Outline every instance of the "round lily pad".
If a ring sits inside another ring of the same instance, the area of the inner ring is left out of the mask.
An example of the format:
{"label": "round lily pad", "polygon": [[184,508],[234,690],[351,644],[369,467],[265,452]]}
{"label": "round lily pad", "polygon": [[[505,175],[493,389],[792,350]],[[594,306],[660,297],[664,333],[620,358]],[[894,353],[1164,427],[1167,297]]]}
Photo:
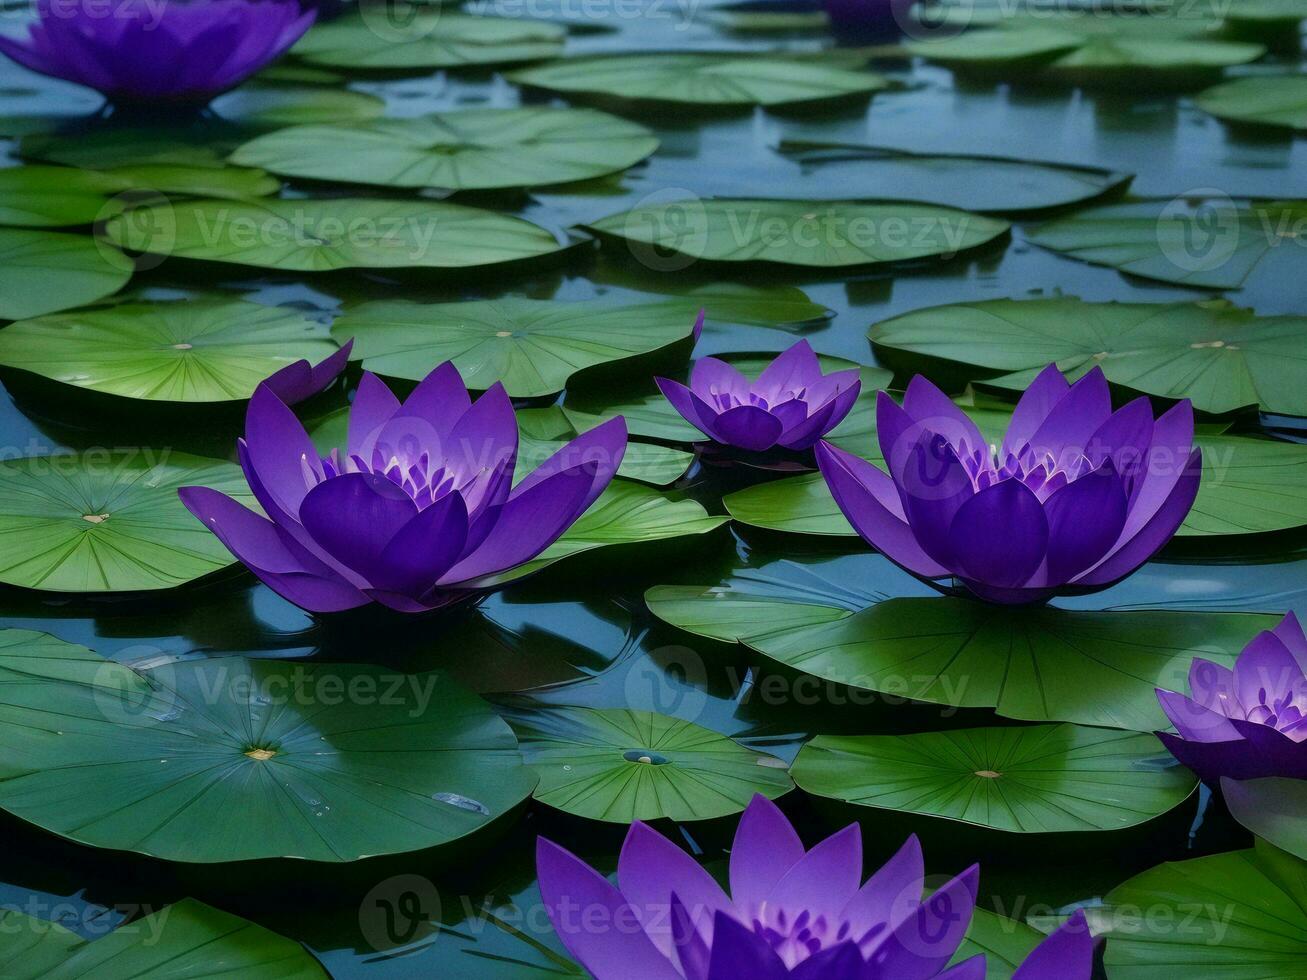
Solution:
{"label": "round lily pad", "polygon": [[114,248],[90,237],[56,232],[0,228],[0,319],[19,320],[92,303],[117,292],[131,277],[134,267],[132,261]]}
{"label": "round lily pad", "polygon": [[[521,476],[545,462],[578,433],[558,406],[544,408],[522,409],[517,412],[519,427],[518,468]],[[659,486],[672,484],[685,474],[694,460],[693,454],[669,447],[650,443],[632,441],[628,443],[617,476]]]}
{"label": "round lily pad", "polygon": [[328,975],[314,958],[298,943],[241,918],[188,898],[90,941],[53,921],[29,916],[13,907],[0,912],[0,974],[11,980],[42,980],[46,978],[87,978],[91,980],[134,980],[166,976],[182,978],[210,975],[214,965],[248,980],[321,980]]}
{"label": "round lily pad", "polygon": [[1262,76],[1239,79],[1221,84],[1206,90],[1195,97],[1197,107],[1221,119],[1242,124],[1307,131],[1307,75],[1290,76]]}
{"label": "round lily pad", "polygon": [[970,729],[902,735],[864,736],[818,736],[803,747],[791,771],[797,785],[806,792],[867,806],[953,820],[1013,833],[1058,833],[1125,829],[1154,818],[1180,804],[1197,787],[1195,776],[1179,767],[1162,764],[1170,760],[1155,736],[1065,724]]}
{"label": "round lily pad", "polygon": [[1233,816],[1247,829],[1258,837],[1307,862],[1307,789],[1307,780],[1284,778],[1268,778],[1240,781],[1222,777],[1221,782],[1222,795]]}
{"label": "round lily pad", "polygon": [[170,662],[141,673],[135,686],[1,679],[0,742],[6,749],[0,768],[0,807],[49,831],[91,846],[144,853],[172,861],[207,863],[286,857],[333,863],[433,847],[464,837],[510,811],[530,794],[536,778],[522,763],[512,731],[484,703],[439,673],[400,674],[373,666],[298,663],[233,657]]}
{"label": "round lily pad", "polygon": [[741,812],[756,793],[775,798],[794,787],[783,760],[751,750],[722,735],[687,721],[644,711],[624,709],[563,708],[534,711],[511,717],[525,760],[540,779],[534,798],[576,816],[624,824],[666,818],[677,821],[710,819]]}
{"label": "round lily pad", "polygon": [[27,371],[70,385],[129,398],[174,402],[219,402],[248,399],[261,380],[300,358],[316,363],[337,350],[327,334],[327,326],[291,310],[217,296],[166,302],[130,303],[86,311],[57,314],[18,322],[0,332],[0,365]]}
{"label": "round lily pad", "polygon": [[622,239],[637,258],[647,255],[665,263],[669,255],[682,256],[685,264],[698,260],[729,262],[761,262],[820,268],[840,268],[932,257],[949,257],[999,238],[1011,228],[1007,221],[942,207],[909,203],[877,203],[730,199],[690,200],[641,207],[598,220],[590,226],[598,233]]}
{"label": "round lily pad", "polygon": [[1173,399],[1189,398],[1200,411],[1220,414],[1255,406],[1266,412],[1307,416],[1307,396],[1296,365],[1307,357],[1307,318],[1289,316],[1263,317],[1223,302],[1162,304],[1096,303],[1063,297],[1021,301],[1003,300],[958,304],[919,310],[874,325],[869,336],[891,365],[899,352],[973,366],[987,372],[1013,372],[985,383],[1022,392],[1046,364],[1054,361],[1073,381],[1099,365],[1111,383],[1145,393]]}
{"label": "round lily pad", "polygon": [[211,104],[212,110],[225,120],[248,126],[294,126],[324,123],[342,125],[348,123],[364,123],[379,117],[385,113],[385,101],[371,94],[317,85],[295,86],[249,83],[220,97]]}
{"label": "round lily pad", "polygon": [[59,454],[0,462],[0,583],[52,592],[126,592],[176,587],[234,563],[230,552],[183,507],[176,493],[182,485],[207,485],[256,507],[237,465],[166,450],[93,450],[80,454]]}
{"label": "round lily pad", "polygon": [[1044,75],[1062,82],[1088,87],[1127,88],[1185,86],[1227,68],[1256,61],[1266,53],[1266,48],[1259,44],[1178,37],[1137,37],[1108,36],[1093,38],[1075,50],[1062,55],[1044,70]]}
{"label": "round lily pad", "polygon": [[1155,688],[1183,689],[1190,663],[1197,655],[1229,667],[1249,638],[1279,620],[1269,615],[1159,611],[1074,611],[1050,607],[1014,608],[949,597],[909,598],[852,595],[845,583],[855,570],[834,581],[809,568],[779,562],[711,586],[657,586],[645,594],[654,615],[693,634],[741,643],[792,668],[845,686],[956,707],[988,707],[1005,717],[1031,721],[1061,721],[1147,732],[1168,725],[1156,701]]}
{"label": "round lily pad", "polygon": [[537,397],[561,392],[575,371],[649,353],[690,338],[694,327],[693,315],[685,303],[676,301],[619,307],[600,303],[572,303],[508,297],[496,300],[441,304],[417,304],[405,301],[380,301],[361,304],[338,318],[331,331],[341,344],[351,337],[356,341],[352,358],[363,361],[363,368],[387,376],[419,381],[441,363],[452,360],[469,388],[483,390],[500,381],[511,397]]}
{"label": "round lily pad", "polygon": [[1133,176],[1100,168],[1074,166],[1014,158],[950,154],[913,153],[901,149],[852,144],[785,141],[778,149],[803,167],[805,178],[839,188],[854,182],[870,197],[923,202],[984,212],[1027,212],[1081,203],[1127,186]]}
{"label": "round lily pad", "polygon": [[445,203],[372,199],[286,200],[240,202],[201,200],[134,209],[107,222],[106,232],[111,240],[129,250],[166,256],[301,272],[328,271],[349,268],[462,268],[493,265],[555,253],[561,248],[553,233],[524,220],[494,212]]}
{"label": "round lily pad", "polygon": [[887,80],[876,74],[822,64],[716,54],[640,54],[566,59],[513,72],[508,77],[516,83],[565,93],[700,106],[778,106],[872,94],[889,86]]}
{"label": "round lily pad", "polygon": [[1238,289],[1263,261],[1281,261],[1280,270],[1296,276],[1307,270],[1307,249],[1280,247],[1307,233],[1307,202],[1256,202],[1240,205],[1225,197],[1205,199],[1137,202],[1092,208],[1036,227],[1027,234],[1028,239],[1039,246],[1091,264],[1105,266],[1148,279],[1216,289]]}
{"label": "round lily pad", "polygon": [[397,3],[320,24],[309,31],[291,51],[301,61],[333,68],[399,71],[517,63],[552,58],[562,53],[567,29],[548,22],[465,15]]}
{"label": "round lily pad", "polygon": [[1146,871],[1112,890],[1106,897],[1108,921],[1114,924],[1107,934],[1105,965],[1112,980],[1166,980],[1188,971],[1197,976],[1219,976],[1225,980],[1258,980],[1299,976],[1307,953],[1307,862],[1259,841],[1254,849],[1218,854],[1182,862],[1169,862]]}
{"label": "round lily pad", "polygon": [[[302,126],[263,135],[237,149],[232,161],[295,177],[383,186],[445,188],[454,190],[542,186],[582,180],[624,170],[651,155],[659,144],[649,129],[596,110],[532,107],[469,109],[409,119],[385,119],[363,124]],[[367,167],[358,167],[358,159],[367,159]]]}

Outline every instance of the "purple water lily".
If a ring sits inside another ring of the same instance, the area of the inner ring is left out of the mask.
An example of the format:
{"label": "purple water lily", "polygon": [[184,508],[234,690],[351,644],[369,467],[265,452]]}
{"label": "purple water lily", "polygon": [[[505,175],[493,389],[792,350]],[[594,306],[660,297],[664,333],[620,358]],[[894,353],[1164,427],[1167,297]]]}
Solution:
{"label": "purple water lily", "polygon": [[351,338],[338,350],[314,366],[304,358],[293,362],[267,377],[263,382],[288,406],[304,401],[328,387],[345,370],[353,345]]}
{"label": "purple water lily", "polygon": [[878,439],[889,473],[826,442],[817,447],[817,463],[841,511],[864,539],[904,569],[928,581],[953,576],[978,597],[998,603],[1037,603],[1059,593],[1080,594],[1104,589],[1130,574],[1159,551],[1183,522],[1198,492],[1202,452],[1193,446],[1194,424],[1191,403],[1183,400],[1155,420],[1148,398],[1142,396],[1113,413],[1107,381],[1097,367],[1071,386],[1052,364],[1037,377],[1017,404],[1001,448],[991,447],[972,420],[935,386],[919,375],[909,385],[902,407],[882,391],[877,402]]}
{"label": "purple water lily", "polygon": [[901,15],[905,15],[912,6],[913,0],[824,0],[824,5],[833,33],[842,40],[852,42],[889,41],[902,33]]}
{"label": "purple water lily", "polygon": [[[920,845],[914,836],[875,874],[863,884],[861,837],[857,825],[845,828],[808,851],[776,804],[756,795],[740,819],[730,854],[730,896],[682,849],[640,821],[632,824],[619,858],[617,887],[566,850],[540,837],[537,844],[537,869],[543,901],[559,938],[570,952],[597,980],[856,980],[983,980],[986,960],[981,954],[949,967],[972,919],[979,873],[974,865],[923,900],[924,870]],[[1019,980],[1089,980],[1094,945],[1080,915],[1043,943],[1016,975]]]}
{"label": "purple water lily", "polygon": [[1158,733],[1170,752],[1204,781],[1215,787],[1223,775],[1239,781],[1274,776],[1307,779],[1307,639],[1294,613],[1289,613],[1273,630],[1260,633],[1243,649],[1232,670],[1198,657],[1192,662],[1189,674],[1190,697],[1163,689],[1157,691],[1159,702],[1179,734]]}
{"label": "purple water lily", "polygon": [[625,419],[615,418],[574,439],[514,486],[518,431],[513,405],[500,383],[472,402],[455,366],[448,361],[426,377],[402,404],[375,375],[364,374],[349,414],[348,449],[320,457],[298,419],[266,383],[259,386],[248,406],[245,438],[238,442],[239,459],[252,492],[270,521],[210,487],[181,488],[182,502],[258,577],[281,596],[312,612],[339,612],[375,601],[403,612],[423,612],[486,593],[493,578],[540,555],[585,511],[611,482],[626,449]]}
{"label": "purple water lily", "polygon": [[819,360],[806,340],[801,340],[771,362],[754,382],[730,364],[710,356],[699,359],[693,368],[689,386],[660,377],[655,379],[665,397],[685,420],[716,442],[754,453],[774,449],[807,450],[842,421],[854,405],[861,387],[857,368],[823,375]]}
{"label": "purple water lily", "polygon": [[31,70],[93,88],[115,103],[156,102],[202,103],[233,87],[286,52],[311,27],[316,13],[293,0],[119,0],[109,4],[83,0],[38,0],[38,19],[30,24],[27,38],[0,37],[0,51]]}

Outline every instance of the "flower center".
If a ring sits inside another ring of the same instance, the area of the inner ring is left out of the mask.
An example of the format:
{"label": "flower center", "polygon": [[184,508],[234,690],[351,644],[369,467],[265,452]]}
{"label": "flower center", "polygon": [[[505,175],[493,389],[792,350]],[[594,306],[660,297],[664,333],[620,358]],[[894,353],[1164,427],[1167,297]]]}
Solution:
{"label": "flower center", "polygon": [[[973,450],[964,438],[956,448],[957,455],[977,492],[997,483],[1010,479],[1017,479],[1037,495],[1041,501],[1046,500],[1052,493],[1096,468],[1094,462],[1080,450],[1069,447],[1057,456],[1045,449],[1036,450],[1025,443],[1017,453],[1008,452],[1001,460],[999,447],[990,445]],[[1131,474],[1124,474],[1129,493]]]}
{"label": "flower center", "polygon": [[388,454],[379,447],[368,460],[357,454],[342,455],[338,449],[322,459],[323,481],[350,473],[364,473],[384,478],[404,491],[421,510],[451,492],[460,490],[472,481],[443,462],[434,465],[429,453],[424,451],[414,460],[394,453]]}
{"label": "flower center", "polygon": [[1258,703],[1245,711],[1246,719],[1251,722],[1268,726],[1299,742],[1307,740],[1307,689],[1291,688],[1279,697],[1271,697],[1265,687],[1258,691]]}

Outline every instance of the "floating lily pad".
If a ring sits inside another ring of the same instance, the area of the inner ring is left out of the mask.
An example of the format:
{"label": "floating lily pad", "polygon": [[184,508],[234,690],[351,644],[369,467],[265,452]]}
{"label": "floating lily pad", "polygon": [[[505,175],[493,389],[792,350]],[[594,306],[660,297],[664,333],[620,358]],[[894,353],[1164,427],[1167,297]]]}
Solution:
{"label": "floating lily pad", "polygon": [[1278,848],[1307,862],[1307,780],[1284,778],[1267,778],[1243,781],[1238,781],[1223,777],[1221,781],[1222,794],[1233,816],[1249,831]]}
{"label": "floating lily pad", "polygon": [[[445,188],[453,190],[542,186],[589,179],[627,169],[655,152],[659,141],[643,126],[594,110],[533,107],[469,109],[409,119],[385,119],[361,125],[300,126],[261,136],[237,149],[232,161],[295,177],[385,186]],[[367,167],[358,167],[358,159],[367,159]]]}
{"label": "floating lily pad", "polygon": [[1288,248],[1297,237],[1307,235],[1307,202],[1285,202],[1237,204],[1228,199],[1149,201],[1096,207],[1038,226],[1026,235],[1032,243],[1072,258],[1149,279],[1217,289],[1238,289],[1261,262],[1278,255],[1286,262],[1283,268],[1300,274],[1307,269],[1307,248]]}
{"label": "floating lily pad", "polygon": [[830,21],[824,10],[780,10],[772,11],[753,9],[718,9],[706,10],[703,15],[706,21],[723,30],[745,34],[763,34],[822,33],[830,30]]}
{"label": "floating lily pad", "polygon": [[401,3],[365,14],[347,16],[314,26],[294,48],[292,54],[305,62],[334,68],[380,70],[419,70],[514,63],[553,58],[562,53],[567,30],[559,25],[538,21],[472,16],[431,9],[407,8]]}
{"label": "floating lily pad", "polygon": [[438,673],[402,675],[372,666],[297,663],[232,657],[166,663],[140,675],[140,684],[127,687],[1,677],[0,742],[0,806],[24,820],[77,842],[184,862],[209,863],[283,857],[334,863],[428,848],[465,837],[513,809],[530,794],[536,778],[523,766],[512,731],[483,702]]}
{"label": "floating lily pad", "polygon": [[1221,119],[1236,123],[1307,131],[1307,75],[1277,77],[1273,76],[1238,79],[1208,89],[1195,97],[1195,103],[1203,110]]}
{"label": "floating lily pad", "polygon": [[344,89],[321,86],[295,86],[258,84],[250,83],[224,95],[212,102],[211,109],[225,120],[249,126],[293,126],[327,123],[342,125],[348,123],[364,123],[382,116],[385,111],[385,102],[376,96]]}
{"label": "floating lily pad", "polygon": [[913,153],[902,149],[851,144],[786,141],[778,149],[802,165],[812,179],[845,188],[852,181],[870,198],[924,202],[985,212],[1026,212],[1081,203],[1127,186],[1133,175],[1095,168],[994,156]]}
{"label": "floating lily pad", "polygon": [[174,402],[218,402],[247,399],[261,380],[299,358],[316,363],[336,351],[325,326],[296,311],[217,296],[169,302],[127,303],[102,309],[50,315],[13,324],[0,332],[0,365],[27,371],[67,384],[129,398]]}
{"label": "floating lily pad", "polygon": [[1125,829],[1159,816],[1181,803],[1197,787],[1194,775],[1173,764],[1155,736],[1070,725],[1040,725],[1025,727],[997,727],[883,736],[819,736],[804,746],[791,770],[797,785],[806,792],[861,805],[953,820],[1013,833],[1058,833]]}
{"label": "floating lily pad", "polygon": [[280,182],[261,171],[251,170],[171,167],[143,167],[106,171],[92,171],[69,167],[33,165],[0,169],[0,224],[31,227],[54,227],[92,224],[109,216],[119,195],[138,196],[147,199],[152,192],[196,196],[257,197],[277,192]]}
{"label": "floating lily pad", "polygon": [[775,798],[794,788],[783,760],[751,750],[722,735],[687,721],[644,711],[616,709],[563,708],[532,711],[511,717],[525,760],[539,776],[535,799],[576,816],[618,823],[666,818],[677,821],[711,819],[741,812],[756,793]]}
{"label": "floating lily pad", "polygon": [[0,974],[11,980],[64,980],[69,977],[90,980],[134,980],[167,976],[178,978],[212,976],[214,968],[251,980],[320,980],[328,975],[301,945],[253,923],[188,898],[119,928],[91,942],[53,921],[31,917],[15,909],[0,910]]}
{"label": "floating lily pad", "polygon": [[985,955],[985,980],[1011,980],[1013,974],[1045,936],[1025,923],[990,912],[981,906],[973,910],[971,922],[964,939],[949,965],[955,965],[977,954]]}
{"label": "floating lily pad", "polygon": [[998,67],[1028,66],[1034,63],[1049,63],[1060,55],[1073,50],[1084,42],[1083,38],[1073,32],[1051,28],[1024,27],[1019,29],[972,30],[950,38],[908,41],[904,46],[909,52],[955,69],[968,70],[992,70]]}
{"label": "floating lily pad", "polygon": [[1059,58],[1044,70],[1044,74],[1059,81],[1087,87],[1121,87],[1135,89],[1148,86],[1188,85],[1223,69],[1256,61],[1266,53],[1266,48],[1258,44],[1178,37],[1097,37]]}
{"label": "floating lily pad", "polygon": [[809,569],[781,561],[760,571],[743,572],[716,586],[658,586],[646,592],[647,603],[656,616],[689,632],[719,640],[740,642],[796,670],[851,687],[957,707],[989,707],[1005,717],[1031,721],[1062,721],[1135,731],[1151,731],[1168,725],[1156,701],[1155,688],[1182,685],[1195,655],[1229,666],[1251,635],[1275,625],[1275,616],[1237,613],[1074,611],[1050,607],[1014,608],[949,597],[915,598],[863,597]]}
{"label": "floating lily pad", "polygon": [[1187,970],[1198,976],[1218,976],[1225,980],[1259,980],[1300,976],[1307,953],[1307,862],[1259,841],[1254,849],[1213,855],[1183,862],[1169,862],[1150,869],[1112,890],[1106,897],[1108,919],[1115,924],[1108,934],[1105,957],[1107,974],[1115,980],[1168,980]]}
{"label": "floating lily pad", "polygon": [[909,203],[876,203],[729,199],[689,200],[641,207],[601,219],[590,226],[597,232],[625,240],[635,256],[648,253],[665,259],[671,253],[690,261],[761,262],[820,268],[838,268],[932,257],[950,257],[1003,236],[1011,226],[1005,221],[948,208]]}
{"label": "floating lily pad", "polygon": [[892,365],[898,352],[975,366],[987,372],[1013,372],[985,383],[1018,391],[1024,390],[1040,369],[1054,361],[1073,381],[1099,365],[1111,383],[1167,399],[1189,398],[1197,410],[1221,414],[1256,405],[1266,412],[1307,416],[1307,398],[1297,365],[1307,357],[1307,317],[1262,317],[1224,302],[1160,304],[1092,303],[1069,297],[1021,301],[1003,300],[958,304],[915,311],[874,325],[869,335]]}
{"label": "floating lily pad", "polygon": [[715,54],[640,54],[566,59],[513,72],[508,77],[516,83],[565,93],[700,106],[776,106],[866,95],[889,87],[887,80],[877,74],[821,64]]}
{"label": "floating lily pad", "polygon": [[0,228],[0,319],[19,320],[91,303],[117,292],[130,278],[134,267],[132,261],[115,249],[90,237],[55,232]]}
{"label": "floating lily pad", "polygon": [[182,506],[176,492],[182,485],[210,486],[255,507],[240,469],[235,464],[164,450],[92,451],[81,454],[60,454],[0,462],[0,583],[53,592],[124,592],[173,588],[230,565],[234,560],[228,550]]}
{"label": "floating lily pad", "polygon": [[587,368],[650,353],[688,339],[693,331],[693,312],[681,301],[619,307],[594,302],[572,303],[508,297],[496,300],[440,304],[417,304],[405,301],[378,301],[358,305],[336,321],[331,332],[341,343],[352,337],[356,341],[352,359],[362,360],[365,369],[387,376],[419,381],[441,363],[452,360],[469,388],[483,390],[500,381],[511,397],[537,397],[561,392],[573,374]]}
{"label": "floating lily pad", "polygon": [[462,268],[494,265],[558,252],[561,247],[551,232],[517,217],[446,203],[371,199],[285,200],[253,202],[195,201],[140,208],[109,220],[105,230],[111,240],[129,250],[174,257],[301,272],[328,271],[349,268]]}

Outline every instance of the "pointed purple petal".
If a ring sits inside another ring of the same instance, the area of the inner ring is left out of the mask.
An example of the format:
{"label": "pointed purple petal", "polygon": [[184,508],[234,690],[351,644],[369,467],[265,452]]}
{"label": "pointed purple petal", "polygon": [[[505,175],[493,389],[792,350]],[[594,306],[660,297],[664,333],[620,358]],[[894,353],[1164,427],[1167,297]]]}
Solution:
{"label": "pointed purple petal", "polygon": [[801,840],[784,814],[774,802],[756,793],[739,821],[731,849],[729,869],[731,896],[736,906],[751,916],[757,915],[758,908],[788,871],[803,858],[805,850]]}
{"label": "pointed purple petal", "polygon": [[1082,910],[1077,910],[1070,919],[1040,943],[1013,974],[1012,980],[1090,980],[1094,966],[1095,944]]}
{"label": "pointed purple petal", "polygon": [[1049,537],[1049,530],[1042,506],[1034,493],[1016,479],[1009,479],[981,490],[959,508],[952,522],[950,541],[956,561],[956,570],[966,579],[1001,588],[1016,588],[1027,582],[1044,561]]}
{"label": "pointed purple petal", "polygon": [[433,588],[438,580],[462,555],[467,536],[468,518],[464,501],[458,493],[449,493],[426,508],[400,528],[382,550],[370,580],[377,589],[413,597],[421,597]]}
{"label": "pointed purple petal", "polygon": [[1037,452],[1046,452],[1058,460],[1065,460],[1075,455],[1087,454],[1091,437],[1111,415],[1111,397],[1109,388],[1101,368],[1095,367],[1072,386],[1063,398],[1057,402],[1030,439],[1030,446]]}
{"label": "pointed purple petal", "polygon": [[1300,666],[1283,642],[1272,631],[1263,631],[1250,641],[1237,659],[1234,667],[1235,695],[1246,712],[1259,704],[1271,703],[1285,694],[1303,679]]}
{"label": "pointed purple petal", "polygon": [[830,922],[836,921],[837,915],[858,891],[862,878],[862,852],[860,828],[853,824],[821,841],[790,868],[772,890],[765,903],[772,909],[807,910],[815,917],[824,914]]}
{"label": "pointed purple petal", "polygon": [[673,894],[671,918],[672,938],[674,948],[686,980],[707,980],[710,967],[710,949],[701,932],[695,925],[687,909],[677,896]]}
{"label": "pointed purple petal", "polygon": [[880,971],[876,976],[892,977],[896,980],[927,980],[934,977],[953,956],[969,927],[974,910],[978,881],[978,868],[974,866],[936,891],[877,948],[870,960]]}
{"label": "pointed purple petal", "polygon": [[[712,980],[787,980],[788,973],[783,962],[763,939],[725,913],[718,913],[714,926],[714,935],[708,977]],[[633,980],[635,975],[627,974]]]}
{"label": "pointed purple petal", "polygon": [[1157,688],[1156,694],[1160,705],[1171,723],[1185,740],[1193,742],[1213,742],[1232,741],[1239,737],[1231,722],[1224,714],[1205,707],[1183,695]]}
{"label": "pointed purple petal", "polygon": [[645,931],[662,954],[670,959],[676,956],[670,913],[673,893],[683,903],[697,930],[708,937],[716,911],[730,909],[730,900],[707,872],[682,849],[638,820],[628,832],[619,857],[618,881],[621,892],[639,914]]}
{"label": "pointed purple petal", "polygon": [[305,498],[300,508],[301,522],[314,541],[339,562],[349,567],[375,585],[383,567],[381,559],[387,544],[401,529],[418,515],[418,510],[412,499],[400,488],[384,477],[373,474],[355,473],[329,479],[315,487]]}
{"label": "pointed purple petal", "polygon": [[702,357],[692,367],[689,387],[701,398],[711,404],[715,402],[714,395],[721,394],[746,395],[750,389],[750,381],[737,368],[715,357]]}
{"label": "pointed purple petal", "polygon": [[857,401],[861,384],[860,380],[855,380],[850,387],[841,390],[829,401],[804,421],[784,432],[778,443],[789,449],[801,450],[811,448],[821,437],[835,429],[847,416]]}
{"label": "pointed purple petal", "polygon": [[954,562],[952,539],[953,522],[960,509],[977,494],[973,484],[954,447],[944,437],[929,430],[923,430],[894,478],[905,516],[914,536],[925,552],[942,566],[952,567]]}
{"label": "pointed purple petal", "polygon": [[677,382],[657,376],[655,382],[663,395],[683,419],[692,426],[698,429],[706,436],[715,441],[719,441],[712,424],[716,417],[716,411],[707,404],[689,388]]}
{"label": "pointed purple petal", "polygon": [[1294,612],[1290,611],[1284,617],[1281,622],[1272,630],[1295,657],[1302,668],[1307,674],[1307,638]]}
{"label": "pointed purple petal", "polygon": [[400,403],[388,386],[372,373],[366,371],[362,376],[349,412],[348,429],[348,452],[366,458],[371,455],[371,448],[385,425],[400,409]]}
{"label": "pointed purple petal", "polygon": [[924,867],[921,847],[916,835],[911,835],[897,853],[876,872],[847,904],[841,914],[840,919],[849,924],[851,937],[859,939],[878,926],[882,927],[877,937],[886,935],[913,913],[921,901],[924,879]]}
{"label": "pointed purple petal", "polygon": [[316,365],[312,365],[306,360],[299,360],[275,372],[264,381],[285,404],[292,405],[305,400],[319,393],[331,384],[346,367],[353,344],[352,338],[342,347]]}
{"label": "pointed purple petal", "polygon": [[1003,442],[1001,455],[1005,457],[1009,454],[1018,455],[1023,447],[1028,444],[1053,408],[1068,392],[1070,385],[1055,364],[1049,364],[1040,373],[1022,395],[1014,411]]}
{"label": "pointed purple petal", "polygon": [[805,388],[822,378],[822,370],[816,354],[806,339],[801,339],[769,363],[753,385],[752,390],[770,402],[776,400],[776,396],[785,391]]}
{"label": "pointed purple petal", "polygon": [[1237,717],[1242,715],[1235,692],[1233,670],[1202,658],[1193,658],[1188,674],[1191,696],[1198,704],[1229,717],[1234,713]]}
{"label": "pointed purple petal", "polygon": [[247,409],[245,437],[251,466],[268,495],[288,514],[297,515],[301,504],[311,485],[306,478],[306,470],[320,479],[322,474],[321,461],[303,426],[288,407],[264,384],[256,389]]}
{"label": "pointed purple petal", "polygon": [[968,451],[984,450],[988,456],[988,443],[974,422],[946,395],[936,386],[923,376],[917,375],[910,381],[905,394],[903,407],[908,416],[918,425],[944,436],[951,445],[960,449],[965,444]]}
{"label": "pointed purple petal", "polygon": [[1054,491],[1044,502],[1044,510],[1048,525],[1047,582],[1054,586],[1061,585],[1097,563],[1118,539],[1127,517],[1127,499],[1124,486],[1109,457],[1095,470]]}

